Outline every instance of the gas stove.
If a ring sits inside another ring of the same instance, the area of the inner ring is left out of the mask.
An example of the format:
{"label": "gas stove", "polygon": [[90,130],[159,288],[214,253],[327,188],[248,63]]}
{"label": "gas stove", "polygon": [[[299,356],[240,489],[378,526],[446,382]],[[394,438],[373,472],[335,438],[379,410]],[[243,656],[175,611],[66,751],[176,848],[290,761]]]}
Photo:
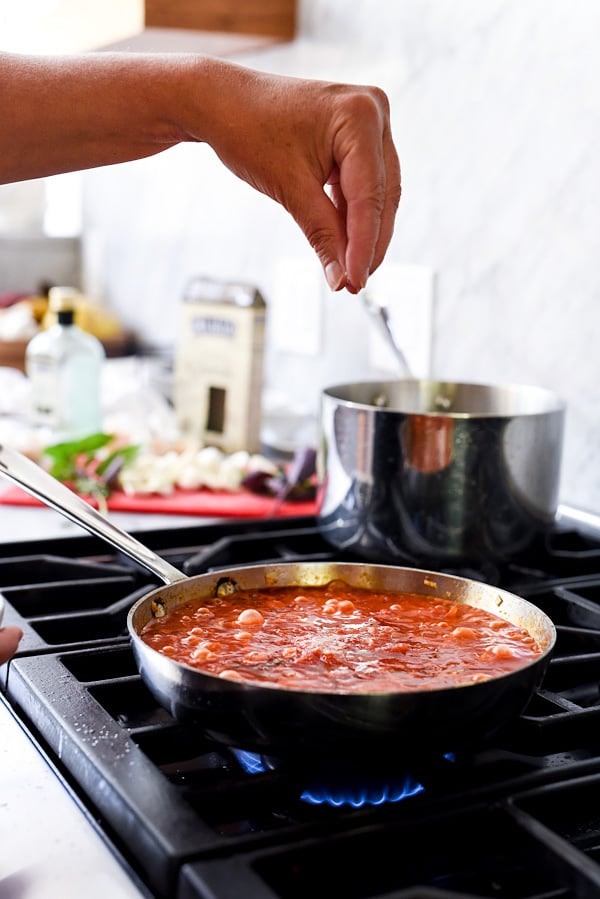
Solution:
{"label": "gas stove", "polygon": [[[25,632],[17,656],[0,670],[4,701],[136,882],[156,899],[300,899],[338,896],[348,899],[492,897],[535,898],[600,896],[600,519],[563,507],[553,529],[524,555],[502,566],[451,572],[496,584],[528,599],[550,615],[558,630],[557,644],[545,678],[523,713],[490,743],[455,754],[382,765],[376,770],[316,770],[295,762],[293,766],[210,742],[193,727],[178,724],[152,697],[139,676],[127,636],[126,617],[132,603],[156,584],[153,577],[94,537],[78,536],[10,544],[0,549],[0,589],[6,601],[5,623],[18,623]],[[311,517],[254,522],[234,521],[145,532],[139,539],[189,575],[236,565],[288,561],[349,560],[327,545]]]}

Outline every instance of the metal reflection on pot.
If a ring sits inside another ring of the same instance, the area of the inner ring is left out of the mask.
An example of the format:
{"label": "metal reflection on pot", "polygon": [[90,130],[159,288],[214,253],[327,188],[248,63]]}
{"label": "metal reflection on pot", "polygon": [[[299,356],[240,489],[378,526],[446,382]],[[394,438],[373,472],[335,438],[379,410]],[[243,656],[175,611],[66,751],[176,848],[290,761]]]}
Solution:
{"label": "metal reflection on pot", "polygon": [[422,473],[429,474],[441,471],[451,464],[453,457],[453,446],[454,424],[453,419],[446,417],[433,417],[426,415],[415,415],[405,420],[401,426],[400,440],[403,448],[403,457],[406,458],[408,467]]}

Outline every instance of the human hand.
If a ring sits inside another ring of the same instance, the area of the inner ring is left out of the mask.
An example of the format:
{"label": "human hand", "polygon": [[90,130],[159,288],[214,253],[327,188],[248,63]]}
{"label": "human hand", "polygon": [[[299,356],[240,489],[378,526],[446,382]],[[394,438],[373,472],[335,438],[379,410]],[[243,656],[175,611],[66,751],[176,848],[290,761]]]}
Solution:
{"label": "human hand", "polygon": [[96,53],[48,57],[0,53],[0,120],[7,126],[0,130],[0,183],[44,177],[56,173],[80,170],[147,157],[186,141],[207,142],[230,171],[282,205],[293,216],[318,255],[331,288],[358,292],[382,261],[391,239],[400,195],[400,166],[391,133],[388,98],[380,88],[270,75],[220,59],[192,54]]}
{"label": "human hand", "polygon": [[354,294],[364,287],[370,274],[381,264],[391,239],[401,191],[400,165],[391,134],[388,98],[379,88],[273,76],[223,63],[219,85],[220,102],[213,118],[209,114],[203,123],[209,127],[204,135],[224,164],[241,178],[282,205],[295,219],[319,257],[331,290],[346,288]]}
{"label": "human hand", "polygon": [[0,665],[9,660],[14,654],[23,635],[21,629],[15,626],[0,628]]}

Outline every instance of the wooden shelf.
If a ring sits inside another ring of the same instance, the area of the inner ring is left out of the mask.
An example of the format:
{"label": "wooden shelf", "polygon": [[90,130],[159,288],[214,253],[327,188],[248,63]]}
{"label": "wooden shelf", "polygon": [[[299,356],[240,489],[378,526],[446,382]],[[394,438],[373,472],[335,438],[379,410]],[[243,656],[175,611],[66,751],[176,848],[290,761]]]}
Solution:
{"label": "wooden shelf", "polygon": [[267,36],[288,41],[294,37],[296,30],[296,0],[145,0],[145,26],[151,28],[174,28]]}

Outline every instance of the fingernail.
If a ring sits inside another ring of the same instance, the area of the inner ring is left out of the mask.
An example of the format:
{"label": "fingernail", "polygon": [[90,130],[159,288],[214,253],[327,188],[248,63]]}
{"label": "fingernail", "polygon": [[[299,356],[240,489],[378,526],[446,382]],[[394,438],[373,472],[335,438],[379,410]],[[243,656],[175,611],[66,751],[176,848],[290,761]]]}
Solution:
{"label": "fingernail", "polygon": [[334,260],[328,263],[325,267],[324,271],[327,282],[332,291],[337,291],[344,285],[346,278],[346,274],[342,267],[338,262]]}
{"label": "fingernail", "polygon": [[360,292],[360,291],[365,289],[367,284],[367,280],[368,280],[367,276],[363,276],[365,277],[361,278],[356,286],[356,292]]}

